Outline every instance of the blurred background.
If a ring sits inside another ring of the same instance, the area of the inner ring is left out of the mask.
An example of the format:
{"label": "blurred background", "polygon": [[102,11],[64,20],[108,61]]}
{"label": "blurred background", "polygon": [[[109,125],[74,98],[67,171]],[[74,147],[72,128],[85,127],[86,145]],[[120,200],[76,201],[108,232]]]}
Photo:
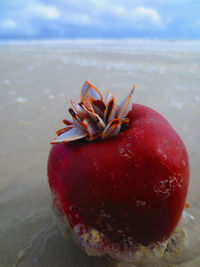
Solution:
{"label": "blurred background", "polygon": [[0,267],[17,266],[26,267],[39,266],[58,267],[125,267],[126,263],[116,263],[105,258],[89,257],[75,245],[71,237],[64,238],[57,225],[55,216],[51,208],[51,195],[49,189],[46,169],[51,140],[55,135],[55,131],[63,127],[61,119],[68,118],[67,110],[70,106],[70,98],[79,101],[81,87],[86,79],[99,89],[104,94],[111,89],[118,104],[135,83],[136,87],[132,102],[146,105],[160,112],[171,124],[183,139],[189,153],[191,174],[187,201],[190,207],[188,211],[191,215],[187,219],[196,231],[187,252],[166,266],[200,267],[200,239],[198,230],[200,226],[199,192],[200,188],[200,166],[199,162],[200,154],[199,146],[200,130],[200,1],[194,0],[147,0],[82,0],[0,0],[0,153]]}

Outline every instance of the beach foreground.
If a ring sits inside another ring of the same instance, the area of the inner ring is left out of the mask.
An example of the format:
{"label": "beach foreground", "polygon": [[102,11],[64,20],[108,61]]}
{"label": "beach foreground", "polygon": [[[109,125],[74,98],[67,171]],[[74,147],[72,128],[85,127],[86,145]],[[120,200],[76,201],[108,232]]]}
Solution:
{"label": "beach foreground", "polygon": [[[0,160],[0,230],[0,258],[1,266],[55,266],[59,267],[100,266],[120,266],[104,258],[89,257],[75,245],[71,237],[64,238],[56,224],[56,220],[51,208],[51,197],[48,185],[46,168],[51,139],[54,138],[56,130],[63,127],[61,119],[68,118],[67,110],[70,106],[70,99],[79,100],[81,87],[86,79],[105,93],[110,89],[119,102],[135,83],[136,87],[132,102],[146,105],[160,112],[172,125],[182,138],[187,148],[190,160],[191,174],[189,191],[187,201],[190,207],[188,211],[195,219],[195,228],[200,229],[200,193],[199,165],[200,152],[199,148],[200,130],[200,52],[192,50],[178,52],[177,49],[161,50],[152,49],[147,51],[138,47],[134,49],[130,46],[126,47],[99,46],[95,47],[51,46],[15,46],[0,46],[0,121],[1,125]],[[200,257],[192,258],[178,266],[200,266]],[[200,254],[200,237],[199,240],[199,247],[195,247]]]}

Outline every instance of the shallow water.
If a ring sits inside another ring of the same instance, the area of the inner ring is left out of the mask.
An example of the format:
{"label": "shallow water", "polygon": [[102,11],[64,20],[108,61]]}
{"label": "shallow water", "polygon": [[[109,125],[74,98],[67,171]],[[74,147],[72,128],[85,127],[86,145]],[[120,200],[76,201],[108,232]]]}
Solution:
{"label": "shallow water", "polygon": [[[200,52],[196,49],[177,49],[178,45],[174,42],[157,49],[160,44],[153,42],[143,47],[128,45],[124,46],[112,45],[81,47],[59,45],[55,46],[5,46],[0,48],[0,118],[1,128],[0,135],[1,139],[0,146],[0,236],[0,258],[1,266],[68,266],[72,267],[85,266],[125,266],[125,264],[113,262],[105,258],[89,257],[75,245],[71,237],[64,238],[58,227],[53,213],[51,209],[51,199],[46,176],[46,164],[50,147],[49,142],[54,136],[54,132],[62,126],[61,120],[66,116],[70,98],[79,99],[80,87],[86,79],[104,92],[111,90],[120,102],[122,89],[126,94],[135,82],[136,88],[133,99],[134,102],[150,106],[165,116],[181,136],[186,145],[189,154],[191,170],[190,186],[187,201],[190,206],[189,212],[194,216],[197,229],[200,229],[200,221],[199,196],[200,182],[199,178],[200,168],[199,160],[200,156],[199,146],[200,132]],[[200,266],[200,249],[199,257],[191,259],[188,263],[183,263],[178,266]]]}

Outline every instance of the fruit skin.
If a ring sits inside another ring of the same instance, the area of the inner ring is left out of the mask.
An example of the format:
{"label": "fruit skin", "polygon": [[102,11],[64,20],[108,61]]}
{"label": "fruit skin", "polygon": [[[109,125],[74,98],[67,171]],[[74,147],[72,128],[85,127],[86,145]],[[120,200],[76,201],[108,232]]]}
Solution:
{"label": "fruit skin", "polygon": [[175,229],[180,219],[185,202],[189,183],[189,163],[186,149],[180,137],[165,119],[157,112],[145,106],[135,103],[128,115],[130,122],[129,127],[116,136],[102,141],[88,142],[84,140],[65,144],[61,143],[52,146],[48,161],[48,178],[54,201],[62,213],[67,219],[72,228],[79,223],[95,229],[106,235],[111,241],[120,244],[130,236],[138,244],[148,245],[154,242],[166,240]]}

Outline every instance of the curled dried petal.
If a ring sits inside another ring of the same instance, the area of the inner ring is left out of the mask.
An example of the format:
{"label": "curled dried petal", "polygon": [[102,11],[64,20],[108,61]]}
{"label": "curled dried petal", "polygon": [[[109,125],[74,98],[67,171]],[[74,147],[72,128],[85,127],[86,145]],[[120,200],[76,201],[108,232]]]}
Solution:
{"label": "curled dried petal", "polygon": [[93,97],[94,99],[103,101],[103,97],[102,96],[98,89],[92,85],[87,81],[86,80],[81,89],[81,102],[87,99],[89,99],[89,97]]}

